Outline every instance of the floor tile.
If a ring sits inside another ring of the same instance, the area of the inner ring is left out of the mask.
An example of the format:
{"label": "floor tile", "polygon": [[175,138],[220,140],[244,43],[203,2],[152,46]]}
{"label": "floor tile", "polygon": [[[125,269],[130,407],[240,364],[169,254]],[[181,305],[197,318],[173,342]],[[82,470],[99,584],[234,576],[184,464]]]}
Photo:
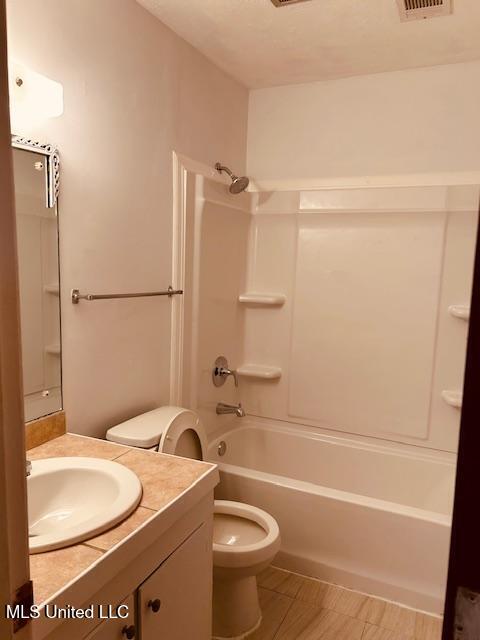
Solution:
{"label": "floor tile", "polygon": [[377,626],[376,625],[366,624],[362,640],[409,640],[413,637],[407,635]]}
{"label": "floor tile", "polygon": [[259,596],[262,613],[262,622],[258,630],[249,636],[247,640],[273,640],[275,635],[284,619],[294,600],[284,595],[271,591],[265,589],[259,588]]}
{"label": "floor tile", "polygon": [[367,610],[369,603],[369,597],[358,592],[344,589],[340,589],[340,593],[333,607],[336,612],[349,616],[365,620]]}
{"label": "floor tile", "polygon": [[358,617],[371,625],[377,626],[388,629],[394,629],[398,616],[398,611],[399,607],[390,603],[372,597],[368,597],[366,601],[359,612]]}
{"label": "floor tile", "polygon": [[[259,577],[259,583],[265,622],[251,640],[441,640],[442,620],[393,603],[311,578],[269,566]],[[282,601],[278,596],[289,597]],[[283,622],[279,619],[283,616]]]}
{"label": "floor tile", "polygon": [[290,608],[276,635],[274,640],[361,640],[365,625],[363,622],[328,609],[321,609],[300,601],[295,601]]}
{"label": "floor tile", "polygon": [[415,636],[415,640],[440,640],[441,638],[443,622],[442,619],[431,616],[421,613],[416,613]]}
{"label": "floor tile", "polygon": [[392,630],[402,634],[406,637],[410,638],[414,638],[415,630],[416,612],[410,609],[402,607],[398,607],[398,611],[393,615],[394,623],[392,626]]}
{"label": "floor tile", "polygon": [[304,579],[299,575],[270,566],[258,575],[257,581],[259,586],[282,594],[290,597],[295,598],[301,586]]}
{"label": "floor tile", "polygon": [[334,609],[342,593],[343,589],[336,586],[313,579],[307,578],[303,578],[300,587],[296,596],[296,599],[306,602],[321,608],[330,609]]}
{"label": "floor tile", "polygon": [[414,636],[416,615],[415,611],[400,606],[396,604],[371,597],[368,597],[366,601],[362,606],[357,617],[372,625],[400,633],[407,638],[413,638]]}

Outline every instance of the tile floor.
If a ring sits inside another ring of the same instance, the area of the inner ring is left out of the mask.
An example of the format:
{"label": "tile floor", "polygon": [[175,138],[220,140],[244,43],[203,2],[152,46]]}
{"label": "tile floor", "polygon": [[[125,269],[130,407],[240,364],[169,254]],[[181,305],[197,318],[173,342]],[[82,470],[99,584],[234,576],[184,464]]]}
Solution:
{"label": "tile floor", "polygon": [[260,600],[263,616],[261,627],[248,638],[248,640],[440,640],[442,624],[440,619],[405,608],[352,591],[272,567],[268,567],[258,578]]}

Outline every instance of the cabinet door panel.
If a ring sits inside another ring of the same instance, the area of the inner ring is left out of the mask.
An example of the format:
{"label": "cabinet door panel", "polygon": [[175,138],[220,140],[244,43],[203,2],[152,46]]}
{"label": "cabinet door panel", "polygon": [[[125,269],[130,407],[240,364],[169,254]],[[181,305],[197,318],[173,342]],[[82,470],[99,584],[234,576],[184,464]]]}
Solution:
{"label": "cabinet door panel", "polygon": [[191,535],[141,586],[138,591],[138,614],[142,640],[211,640],[212,544],[210,528],[204,524]]}
{"label": "cabinet door panel", "polygon": [[[128,636],[123,630],[128,628],[131,632],[131,627],[135,625],[135,599],[133,594],[120,604],[128,606],[128,617],[120,619],[107,619],[94,629],[84,640],[127,640]],[[140,637],[138,633],[135,633],[134,640],[139,640]]]}

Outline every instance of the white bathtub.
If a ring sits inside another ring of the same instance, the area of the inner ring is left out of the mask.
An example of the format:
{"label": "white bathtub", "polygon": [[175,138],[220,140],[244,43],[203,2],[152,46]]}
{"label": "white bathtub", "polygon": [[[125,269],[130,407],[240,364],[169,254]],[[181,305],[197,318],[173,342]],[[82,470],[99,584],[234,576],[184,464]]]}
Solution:
{"label": "white bathtub", "polygon": [[[281,530],[282,548],[274,564],[295,571],[434,613],[442,612],[447,569],[455,464],[452,454],[418,453],[403,445],[377,445],[323,434],[297,426],[274,422],[243,419],[241,425],[237,420],[234,428],[215,438],[209,445],[209,460],[219,463],[221,479],[217,497],[242,501],[267,510],[277,519]],[[219,457],[217,449],[221,440],[227,444],[226,453]]]}

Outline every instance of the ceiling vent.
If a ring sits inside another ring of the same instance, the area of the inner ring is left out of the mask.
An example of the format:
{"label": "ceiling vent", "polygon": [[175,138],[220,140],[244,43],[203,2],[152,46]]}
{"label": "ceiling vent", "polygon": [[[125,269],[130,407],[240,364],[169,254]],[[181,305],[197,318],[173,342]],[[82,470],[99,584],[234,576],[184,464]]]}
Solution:
{"label": "ceiling vent", "polygon": [[452,12],[452,6],[453,0],[396,0],[399,8],[401,20],[405,22],[406,21],[426,19],[451,14]]}
{"label": "ceiling vent", "polygon": [[289,5],[301,2],[305,2],[310,0],[271,0],[271,1],[275,7],[280,7]]}

